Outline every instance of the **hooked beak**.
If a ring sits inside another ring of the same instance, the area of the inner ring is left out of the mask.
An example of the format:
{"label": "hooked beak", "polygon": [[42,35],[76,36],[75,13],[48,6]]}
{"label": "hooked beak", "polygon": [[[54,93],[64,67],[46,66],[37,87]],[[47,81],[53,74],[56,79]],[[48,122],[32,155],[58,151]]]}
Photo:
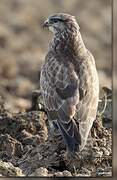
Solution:
{"label": "hooked beak", "polygon": [[49,25],[49,21],[47,19],[45,22],[44,20],[43,27],[43,28],[47,28]]}

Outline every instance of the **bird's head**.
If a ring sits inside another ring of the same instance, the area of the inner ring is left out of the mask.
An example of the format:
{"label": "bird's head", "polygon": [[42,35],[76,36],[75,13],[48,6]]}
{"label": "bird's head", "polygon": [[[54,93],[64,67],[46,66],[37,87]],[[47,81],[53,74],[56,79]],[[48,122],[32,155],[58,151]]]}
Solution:
{"label": "bird's head", "polygon": [[60,33],[66,30],[74,30],[78,31],[79,29],[79,27],[76,21],[75,17],[68,14],[62,13],[56,13],[56,14],[49,16],[45,21],[43,25],[43,27],[46,27],[55,34],[60,32]]}

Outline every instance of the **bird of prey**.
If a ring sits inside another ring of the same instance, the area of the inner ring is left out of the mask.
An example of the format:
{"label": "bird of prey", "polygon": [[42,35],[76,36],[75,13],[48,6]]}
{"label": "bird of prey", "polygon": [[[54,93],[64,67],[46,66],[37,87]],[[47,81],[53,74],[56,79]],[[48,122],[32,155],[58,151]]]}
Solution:
{"label": "bird of prey", "polygon": [[97,72],[94,59],[90,51],[86,48],[81,36],[80,29],[78,24],[74,16],[68,14],[62,13],[57,13],[50,16],[46,19],[44,23],[44,27],[48,28],[54,35],[49,47],[48,53],[46,55],[44,64],[42,65],[40,77],[40,85],[45,108],[46,109],[51,128],[59,128],[61,134],[63,138],[68,152],[73,154],[78,152],[82,150],[86,144],[87,138],[93,123],[96,117],[99,95],[99,84]]}

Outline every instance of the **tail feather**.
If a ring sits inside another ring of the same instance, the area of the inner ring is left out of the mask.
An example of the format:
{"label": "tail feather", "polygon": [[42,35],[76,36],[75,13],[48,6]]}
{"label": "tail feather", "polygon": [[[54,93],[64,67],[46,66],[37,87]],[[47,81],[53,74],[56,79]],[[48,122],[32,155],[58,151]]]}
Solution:
{"label": "tail feather", "polygon": [[79,151],[79,145],[81,145],[81,138],[78,127],[77,126],[74,120],[69,118],[64,112],[64,111],[61,110],[61,112],[59,112],[59,116],[58,116],[59,118],[57,122],[58,122],[58,125],[62,135],[67,147],[68,151],[72,152],[74,153]]}

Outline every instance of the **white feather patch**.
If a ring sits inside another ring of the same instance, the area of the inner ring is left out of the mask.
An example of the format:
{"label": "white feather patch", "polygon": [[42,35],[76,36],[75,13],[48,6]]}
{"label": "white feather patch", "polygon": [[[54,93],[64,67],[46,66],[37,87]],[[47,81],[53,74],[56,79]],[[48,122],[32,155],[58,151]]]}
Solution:
{"label": "white feather patch", "polygon": [[49,26],[49,30],[54,33],[56,32],[55,28],[53,26]]}

